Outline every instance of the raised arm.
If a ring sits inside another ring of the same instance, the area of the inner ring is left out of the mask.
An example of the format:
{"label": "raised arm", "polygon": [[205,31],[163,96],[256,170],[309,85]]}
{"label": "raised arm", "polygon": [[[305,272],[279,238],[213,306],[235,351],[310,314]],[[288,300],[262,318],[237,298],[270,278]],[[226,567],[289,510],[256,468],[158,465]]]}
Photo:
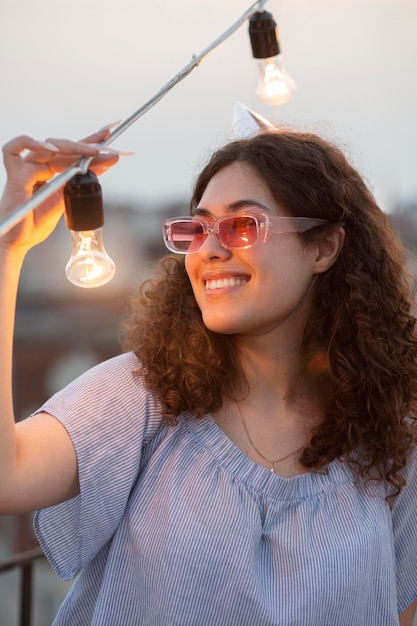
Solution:
{"label": "raised arm", "polygon": [[[71,441],[66,431],[52,416],[41,414],[15,424],[12,396],[12,354],[16,298],[21,267],[28,250],[48,237],[55,227],[63,211],[62,192],[57,192],[0,239],[0,356],[1,360],[0,395],[0,515],[29,511],[59,502],[75,495],[78,491],[77,462]],[[35,183],[45,181],[66,168],[80,156],[96,156],[91,167],[99,175],[118,160],[116,154],[101,154],[96,144],[107,136],[109,131],[104,130],[80,142],[58,139],[50,139],[45,142],[38,142],[27,136],[17,137],[5,145],[3,150],[7,181],[0,203],[0,218],[30,197]]]}

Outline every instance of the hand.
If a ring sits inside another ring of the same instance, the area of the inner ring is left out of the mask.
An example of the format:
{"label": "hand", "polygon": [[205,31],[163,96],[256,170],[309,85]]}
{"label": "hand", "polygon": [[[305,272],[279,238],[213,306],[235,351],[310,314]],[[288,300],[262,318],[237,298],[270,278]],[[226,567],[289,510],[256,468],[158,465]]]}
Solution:
{"label": "hand", "polygon": [[[100,153],[100,148],[97,144],[108,137],[110,130],[106,128],[78,142],[62,139],[49,139],[45,142],[39,142],[27,136],[19,136],[7,143],[3,148],[4,162],[7,173],[7,180],[0,204],[0,218],[24,202],[32,196],[34,185],[38,182],[44,182],[65,169],[83,156],[95,157],[90,167],[98,176],[118,161],[117,153],[108,152]],[[14,248],[24,252],[48,237],[55,227],[63,211],[63,188],[50,197],[0,239],[0,245]]]}

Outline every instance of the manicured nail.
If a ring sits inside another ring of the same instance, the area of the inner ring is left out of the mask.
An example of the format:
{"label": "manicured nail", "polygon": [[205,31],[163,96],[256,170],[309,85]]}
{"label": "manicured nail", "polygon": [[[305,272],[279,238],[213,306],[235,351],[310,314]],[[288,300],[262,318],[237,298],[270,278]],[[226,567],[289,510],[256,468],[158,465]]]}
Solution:
{"label": "manicured nail", "polygon": [[118,154],[120,156],[129,156],[134,155],[137,153],[133,151],[115,151],[115,154]]}
{"label": "manicured nail", "polygon": [[123,156],[130,156],[136,154],[135,152],[129,151],[123,151],[115,150],[110,148],[108,149],[101,149],[100,152],[102,154],[112,155]]}
{"label": "manicured nail", "polygon": [[118,120],[116,121],[111,123],[104,126],[97,131],[99,133],[103,132],[107,130],[112,130],[110,129],[114,128],[119,125],[122,120]]}
{"label": "manicured nail", "polygon": [[100,144],[90,143],[92,144],[87,144],[90,146],[99,150],[101,154],[117,155],[121,156],[125,156],[134,155],[135,153],[136,152],[126,151],[120,151],[110,147]]}

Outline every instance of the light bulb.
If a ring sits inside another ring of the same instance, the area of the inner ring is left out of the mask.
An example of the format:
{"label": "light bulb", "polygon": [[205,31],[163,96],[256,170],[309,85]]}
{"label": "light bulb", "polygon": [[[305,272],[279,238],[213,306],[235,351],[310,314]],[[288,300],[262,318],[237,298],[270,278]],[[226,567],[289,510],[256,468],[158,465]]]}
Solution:
{"label": "light bulb", "polygon": [[84,288],[94,288],[105,284],[111,280],[115,273],[115,265],[104,249],[102,237],[102,229],[84,231],[77,231],[71,230],[72,244],[72,254],[66,266],[65,270],[68,280],[75,285]]}
{"label": "light bulb", "polygon": [[260,72],[260,77],[256,92],[259,99],[267,104],[274,105],[282,104],[288,101],[294,94],[296,90],[296,85],[284,69],[280,48],[276,24],[271,13],[264,11],[256,11],[251,17],[249,21],[249,32],[253,55],[258,61],[258,65]]}
{"label": "light bulb", "polygon": [[289,100],[294,94],[296,90],[296,84],[286,72],[283,66],[281,53],[277,56],[258,60],[258,65],[260,72],[260,77],[256,92],[257,97],[263,102],[270,105],[278,105],[283,104]]}
{"label": "light bulb", "polygon": [[66,225],[71,230],[72,244],[72,253],[65,269],[68,280],[75,285],[84,288],[94,288],[105,284],[111,280],[115,272],[115,264],[105,251],[102,236],[102,227],[104,223],[104,217],[101,188],[94,173],[89,170],[84,174],[77,174],[64,186],[65,214]]}

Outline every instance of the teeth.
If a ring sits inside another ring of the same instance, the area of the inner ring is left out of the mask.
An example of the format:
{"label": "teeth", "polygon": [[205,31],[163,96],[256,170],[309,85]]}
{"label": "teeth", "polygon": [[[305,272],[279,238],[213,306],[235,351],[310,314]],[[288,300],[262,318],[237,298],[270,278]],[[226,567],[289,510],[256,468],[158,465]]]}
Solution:
{"label": "teeth", "polygon": [[247,281],[246,279],[231,277],[233,278],[227,278],[208,280],[205,285],[206,290],[220,289],[223,288],[238,286],[245,284]]}

